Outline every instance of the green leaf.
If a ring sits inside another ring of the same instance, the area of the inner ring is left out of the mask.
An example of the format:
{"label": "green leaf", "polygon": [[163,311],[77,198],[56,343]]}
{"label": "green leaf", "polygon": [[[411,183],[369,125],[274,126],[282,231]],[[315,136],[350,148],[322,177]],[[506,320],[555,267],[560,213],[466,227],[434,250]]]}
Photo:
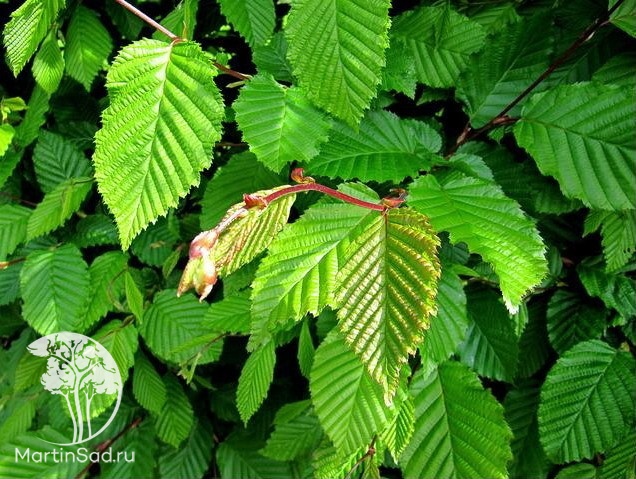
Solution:
{"label": "green leaf", "polygon": [[86,90],[90,91],[91,85],[98,72],[105,66],[106,61],[112,50],[113,46],[110,35],[93,10],[78,5],[73,14],[66,33],[66,45],[65,52],[66,70],[69,75],[83,85]]}
{"label": "green leaf", "polygon": [[0,127],[0,158],[2,158],[8,149],[12,142],[13,138],[15,134],[15,129],[11,125],[7,124],[2,124]]}
{"label": "green leaf", "polygon": [[172,213],[168,213],[167,217],[158,219],[157,222],[150,226],[136,237],[131,244],[131,252],[143,262],[152,266],[161,266],[168,257],[173,253],[175,245],[180,238],[179,223],[176,217]]}
{"label": "green leaf", "polygon": [[329,201],[319,203],[310,207],[299,220],[285,228],[269,247],[269,253],[260,264],[253,284],[252,305],[252,333],[256,336],[253,341],[261,340],[278,324],[284,323],[289,319],[297,321],[309,312],[316,316],[331,300],[336,283],[336,275],[345,246],[350,242],[350,235],[371,213],[363,208],[345,203]]}
{"label": "green leaf", "polygon": [[[112,458],[118,457],[120,461],[115,461],[109,462],[103,460],[100,464],[100,477],[103,479],[118,479],[126,477],[137,478],[152,477],[155,471],[158,452],[158,442],[155,437],[154,426],[150,420],[145,420],[135,427],[129,430],[110,446],[108,450],[112,452]],[[134,457],[134,461],[130,460]]]}
{"label": "green leaf", "polygon": [[[468,65],[457,83],[457,96],[467,104],[467,111],[473,128],[479,128],[495,117],[524,90],[539,75],[547,68],[552,48],[552,38],[543,27],[548,19],[546,15],[538,15],[533,18],[518,22],[502,30],[487,39],[484,49],[469,60]],[[518,116],[522,105],[518,105],[507,113],[512,116]]]}
{"label": "green leaf", "polygon": [[298,342],[298,348],[297,355],[300,371],[308,379],[313,365],[315,354],[315,349],[309,327],[309,323],[306,319],[302,324]]}
{"label": "green leaf", "polygon": [[542,301],[534,301],[529,303],[528,308],[528,321],[519,339],[518,344],[519,351],[517,367],[517,376],[521,378],[529,377],[533,375],[543,367],[553,352],[549,342],[546,320],[546,311],[547,305]]}
{"label": "green leaf", "polygon": [[282,177],[274,173],[256,160],[255,156],[249,153],[241,153],[231,157],[228,163],[220,168],[206,187],[202,202],[202,212],[200,218],[201,228],[209,229],[217,225],[231,206],[242,201],[242,194],[268,189],[283,183]]}
{"label": "green leaf", "polygon": [[0,261],[6,260],[9,255],[14,252],[17,246],[26,240],[27,226],[31,210],[22,206],[10,204],[0,205]]}
{"label": "green leaf", "polygon": [[636,79],[632,73],[636,67],[636,52],[624,52],[610,58],[605,64],[594,73],[592,80],[596,82],[634,87],[636,84]]}
{"label": "green leaf", "polygon": [[534,95],[524,107],[521,120],[513,127],[518,143],[532,155],[542,173],[556,178],[562,190],[567,196],[580,199],[589,207],[609,210],[636,209],[636,185],[633,181],[633,172],[636,167],[636,138],[633,134],[633,105],[636,101],[636,93],[633,88],[587,83],[572,85],[563,85],[542,94]]}
{"label": "green leaf", "polygon": [[281,461],[290,461],[309,454],[313,452],[319,444],[323,435],[318,418],[311,408],[310,401],[302,401],[294,403],[288,403],[279,410],[274,421],[275,428],[261,452],[264,456]]}
{"label": "green leaf", "polygon": [[178,450],[168,451],[159,457],[159,470],[162,477],[174,479],[189,479],[202,478],[209,467],[212,457],[212,449],[209,445],[212,443],[211,428],[203,424],[199,421],[196,421],[189,436],[184,444]]}
{"label": "green leaf", "polygon": [[[195,0],[184,0],[179,2],[176,6],[161,22],[162,26],[184,39],[192,39],[196,26],[196,22],[199,2]],[[153,38],[158,40],[171,41],[171,39],[161,31],[155,31]]]}
{"label": "green leaf", "polygon": [[[228,227],[218,239],[213,254],[217,269],[220,275],[228,275],[248,263],[265,250],[287,222],[291,208],[296,198],[295,193],[278,199],[263,208],[257,206],[248,209],[247,213]],[[229,209],[226,217],[230,216],[235,211],[243,207],[246,203],[242,202]],[[265,196],[277,189],[254,193],[258,196]]]}
{"label": "green leaf", "polygon": [[309,171],[313,174],[350,179],[357,178],[363,181],[389,181],[398,183],[408,176],[416,177],[419,170],[429,169],[442,145],[440,136],[429,124],[412,120],[402,120],[390,112],[369,112],[362,121],[358,131],[342,123],[337,123],[329,135],[329,140],[321,149],[320,154],[309,162]]}
{"label": "green leaf", "polygon": [[27,0],[11,14],[11,18],[4,28],[4,45],[6,49],[8,63],[14,75],[17,76],[35,52],[56,19],[58,13],[64,6],[64,0],[52,0],[44,2],[39,0]]}
{"label": "green leaf", "polygon": [[338,308],[339,328],[343,333],[345,340],[362,359],[371,375],[382,387],[386,401],[390,401],[398,386],[400,370],[422,340],[424,329],[428,326],[430,315],[434,313],[438,278],[441,272],[437,256],[438,239],[425,216],[411,209],[393,209],[382,215],[369,215],[359,228],[344,252],[342,265],[337,276],[335,296],[335,304]]}
{"label": "green leaf", "polygon": [[157,435],[160,439],[176,448],[190,435],[194,420],[194,414],[191,404],[182,387],[178,379],[173,374],[169,374],[164,377],[164,382],[166,386],[166,400],[160,413],[155,418],[155,423]]}
{"label": "green leaf", "polygon": [[[626,0],[610,15],[610,22],[631,36],[636,38],[636,3],[632,0]],[[611,8],[619,1],[618,0],[610,0],[608,7]]]}
{"label": "green leaf", "polygon": [[312,459],[312,465],[316,479],[328,479],[345,477],[365,451],[361,449],[352,454],[344,455],[340,454],[334,445],[325,437],[318,448],[314,452]]}
{"label": "green leaf", "polygon": [[599,478],[608,477],[612,477],[630,479],[634,478],[634,472],[636,460],[636,449],[633,447],[636,442],[636,431],[632,431],[605,453],[604,461],[600,468],[598,475]]}
{"label": "green leaf", "polygon": [[636,282],[632,279],[624,275],[612,274],[607,273],[602,267],[602,263],[593,261],[586,259],[578,265],[577,270],[579,277],[587,292],[591,296],[600,298],[608,308],[612,308],[619,312],[622,317],[626,319],[636,316]]}
{"label": "green leaf", "polygon": [[19,279],[23,263],[15,263],[5,268],[0,269],[0,306],[9,304],[16,300],[20,295],[20,283]]}
{"label": "green leaf", "polygon": [[130,272],[126,271],[124,275],[124,287],[127,304],[130,311],[140,323],[143,319],[144,311],[144,298]]}
{"label": "green leaf", "polygon": [[[194,296],[190,295],[178,298],[174,290],[163,290],[156,295],[152,304],[145,312],[143,322],[140,327],[139,331],[151,351],[158,357],[166,361],[177,363],[183,363],[191,359],[198,354],[204,344],[197,344],[196,340],[211,333],[205,326],[203,320],[207,310],[207,305],[198,302]],[[198,365],[218,359],[221,347],[217,344],[209,348],[198,361]]]}
{"label": "green leaf", "polygon": [[525,385],[511,391],[507,394],[504,402],[505,418],[513,433],[511,447],[513,454],[513,460],[509,467],[510,477],[525,478],[545,477],[549,467],[549,462],[541,446],[539,439],[537,412],[539,404],[539,388]]}
{"label": "green leaf", "polygon": [[245,140],[260,162],[275,172],[280,172],[285,165],[294,161],[306,161],[318,154],[318,146],[327,139],[328,122],[324,114],[310,103],[302,92],[294,87],[284,87],[268,76],[258,74],[243,87],[239,96],[233,107],[236,113],[236,120]]}
{"label": "green leaf", "polygon": [[400,399],[397,411],[394,412],[390,422],[380,436],[381,440],[385,443],[393,459],[397,463],[400,457],[410,442],[414,432],[415,415],[413,400],[410,394],[405,390],[404,397]]}
{"label": "green leaf", "polygon": [[220,477],[224,479],[289,479],[295,476],[289,463],[275,461],[256,452],[262,447],[262,442],[252,434],[244,431],[232,434],[217,447],[216,460],[219,467]]}
{"label": "green leaf", "polygon": [[22,121],[15,129],[15,134],[14,141],[16,145],[23,148],[29,145],[38,137],[40,130],[46,119],[45,116],[49,109],[49,104],[50,96],[45,90],[38,86],[35,86],[28,103],[28,108]]}
{"label": "green leaf", "polygon": [[276,19],[275,15],[274,4],[273,0],[218,0],[222,13],[248,43],[251,47],[264,44],[269,40],[273,33]]}
{"label": "green leaf", "polygon": [[415,413],[415,433],[400,460],[400,464],[405,477],[430,478],[473,477],[508,478],[506,465],[512,457],[510,446],[511,432],[504,420],[502,407],[489,392],[484,390],[477,376],[464,365],[454,362],[444,362],[426,377],[422,368],[416,373],[411,383],[411,391],[414,397]]}
{"label": "green leaf", "polygon": [[545,247],[533,222],[526,217],[515,201],[505,196],[496,184],[481,179],[467,177],[460,173],[438,178],[431,175],[418,178],[410,189],[409,204],[429,217],[432,224],[438,231],[449,231],[452,243],[465,242],[472,252],[480,254],[485,260],[491,263],[500,280],[500,285],[507,308],[513,312],[517,309],[524,295],[539,283],[547,273],[547,263],[545,259]]}
{"label": "green leaf", "polygon": [[257,66],[257,71],[268,73],[276,79],[280,81],[293,82],[292,69],[286,57],[287,51],[287,43],[284,32],[280,31],[275,33],[267,44],[259,45],[254,46],[252,53],[252,62]]}
{"label": "green leaf", "polygon": [[114,358],[124,383],[128,377],[129,369],[133,366],[135,354],[138,348],[138,336],[136,328],[130,323],[124,323],[119,320],[111,320],[93,334],[93,338],[105,347]]}
{"label": "green leaf", "polygon": [[33,70],[33,75],[38,85],[44,89],[47,93],[52,94],[57,90],[63,76],[64,70],[64,60],[58,42],[57,35],[55,30],[51,30],[42,44],[34,59],[32,70]]}
{"label": "green leaf", "polygon": [[514,378],[517,364],[518,354],[517,338],[510,318],[506,310],[493,290],[489,289],[475,290],[468,297],[468,307],[469,325],[465,340],[459,350],[463,362],[469,366],[481,376],[511,382]]}
{"label": "green leaf", "polygon": [[65,223],[80,207],[82,203],[92,188],[93,182],[92,178],[80,177],[66,180],[61,183],[48,193],[45,196],[32,213],[29,219],[27,227],[27,241],[48,233],[56,229]]}
{"label": "green leaf", "polygon": [[389,25],[389,2],[385,0],[348,0],[344,1],[330,0],[301,0],[293,3],[286,25],[286,31],[289,47],[288,54],[294,73],[309,99],[322,108],[354,127],[376,94],[376,88],[381,78],[380,72],[385,62],[384,51],[388,44],[387,32]]}
{"label": "green leaf", "polygon": [[310,379],[310,388],[313,404],[321,425],[328,437],[332,440],[340,454],[344,455],[353,453],[371,442],[374,436],[382,431],[389,420],[390,410],[383,402],[383,391],[370,375],[361,361],[347,346],[339,335],[333,334],[318,347]]}
{"label": "green leaf", "polygon": [[253,415],[259,408],[266,397],[274,376],[274,368],[276,360],[275,343],[271,341],[251,353],[242,370],[238,383],[236,402],[242,421],[246,424]]}
{"label": "green leaf", "polygon": [[203,320],[204,326],[210,330],[227,332],[242,335],[249,333],[250,315],[250,303],[249,299],[241,296],[225,296],[222,300],[211,304],[209,307]]}
{"label": "green leaf", "polygon": [[209,166],[213,145],[219,139],[223,114],[222,101],[213,80],[215,72],[207,57],[196,44],[188,42],[168,44],[151,40],[141,40],[125,47],[116,58],[108,72],[107,85],[111,102],[103,114],[103,127],[96,135],[96,150],[93,158],[100,192],[116,219],[123,248],[128,248],[133,237],[170,208],[176,206],[178,199],[186,194],[191,186],[198,184],[200,171]]}
{"label": "green leaf", "polygon": [[77,246],[83,248],[102,245],[119,245],[117,233],[117,229],[115,224],[111,217],[101,214],[93,214],[80,219],[76,225],[76,230],[71,239]]}
{"label": "green leaf", "polygon": [[466,297],[461,280],[457,274],[453,272],[449,265],[443,264],[437,292],[437,315],[431,319],[430,329],[425,333],[424,342],[419,349],[424,364],[431,362],[437,364],[442,362],[454,353],[466,336],[469,324],[466,306]]}
{"label": "green leaf", "polygon": [[82,330],[86,330],[104,316],[107,312],[116,310],[119,302],[124,292],[124,273],[127,267],[128,256],[118,251],[111,251],[98,256],[92,263],[89,270],[91,279],[90,298],[87,312],[82,326]]}
{"label": "green leaf", "polygon": [[539,410],[539,428],[541,443],[548,457],[556,462],[569,462],[591,457],[616,443],[629,429],[635,418],[636,402],[636,363],[629,353],[617,350],[598,340],[591,340],[575,346],[562,356],[548,374],[542,389]]}
{"label": "green leaf", "polygon": [[76,331],[83,321],[86,309],[90,285],[90,278],[88,268],[82,257],[81,253],[74,245],[66,244],[56,249],[50,250],[36,250],[28,255],[20,276],[20,281],[23,303],[22,313],[25,320],[41,335],[45,335],[60,331]]}
{"label": "green leaf", "polygon": [[50,193],[61,183],[72,178],[92,176],[92,169],[89,161],[80,150],[68,139],[58,134],[41,129],[33,155],[34,166],[38,183],[44,193]]}
{"label": "green leaf", "polygon": [[563,353],[581,341],[599,338],[607,325],[606,321],[607,311],[592,302],[586,302],[585,298],[573,292],[565,290],[557,290],[550,299],[547,312],[547,322],[548,334],[551,344],[557,352]]}
{"label": "green leaf", "polygon": [[560,191],[558,183],[552,178],[541,175],[535,163],[530,159],[520,162],[506,149],[499,147],[487,147],[483,144],[470,143],[458,151],[465,153],[470,153],[482,156],[491,170],[496,181],[501,187],[505,194],[519,202],[524,211],[553,214],[562,214],[582,208],[582,204],[579,200],[566,198]]}
{"label": "green leaf", "polygon": [[132,387],[133,395],[140,405],[150,412],[160,414],[165,403],[167,394],[166,385],[154,367],[142,352],[138,351],[135,357],[133,373]]}
{"label": "green leaf", "polygon": [[435,87],[453,87],[462,71],[466,68],[470,55],[481,50],[484,44],[485,34],[483,27],[477,23],[456,12],[447,6],[421,7],[416,10],[404,13],[394,20],[391,33],[391,37],[405,44],[414,62],[418,80],[422,83]]}
{"label": "green leaf", "polygon": [[4,443],[8,442],[14,437],[27,431],[31,426],[36,413],[36,403],[33,399],[32,395],[25,393],[21,394],[15,394],[8,398],[4,399],[3,410],[0,416],[0,439]]}
{"label": "green leaf", "polygon": [[610,211],[592,210],[588,215],[585,221],[584,228],[584,236],[600,228],[602,239],[603,254],[607,265],[607,269],[610,273],[626,265],[633,255],[636,250],[636,211],[631,210],[614,212]]}

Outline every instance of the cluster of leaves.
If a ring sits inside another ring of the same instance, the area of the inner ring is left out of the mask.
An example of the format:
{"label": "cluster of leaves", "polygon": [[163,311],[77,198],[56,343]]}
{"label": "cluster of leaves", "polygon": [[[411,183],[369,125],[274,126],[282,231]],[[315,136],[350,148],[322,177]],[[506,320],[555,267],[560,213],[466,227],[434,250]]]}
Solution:
{"label": "cluster of leaves", "polygon": [[[140,1],[164,26],[156,31],[117,2],[26,1],[3,22],[6,57],[0,88],[0,334],[4,339],[0,380],[0,477],[282,477],[554,477],[625,478],[634,476],[636,339],[636,137],[634,133],[636,4],[633,0],[568,2],[412,2],[408,7],[385,0],[224,0]],[[83,333],[104,344],[116,361],[126,386],[118,416],[101,437],[86,446],[136,452],[136,462],[15,462],[15,448],[50,451],[73,435],[62,401],[44,391],[39,381],[46,365],[25,348],[38,336],[60,331]],[[176,292],[192,238],[219,223],[228,212],[236,217],[198,261],[221,279],[206,302]],[[339,199],[284,185],[293,167],[301,166]],[[405,204],[387,198],[395,187],[408,192]]]}

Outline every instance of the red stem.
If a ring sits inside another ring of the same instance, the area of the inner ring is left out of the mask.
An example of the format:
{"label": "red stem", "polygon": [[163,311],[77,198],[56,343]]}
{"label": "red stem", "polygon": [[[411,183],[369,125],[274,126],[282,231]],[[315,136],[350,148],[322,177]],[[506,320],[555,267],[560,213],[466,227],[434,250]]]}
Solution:
{"label": "red stem", "polygon": [[263,199],[267,204],[283,196],[300,192],[313,191],[317,191],[328,195],[346,202],[352,204],[375,211],[383,212],[387,209],[385,205],[368,202],[343,193],[323,185],[315,183],[306,183],[288,187],[283,189],[278,190],[264,197]]}
{"label": "red stem", "polygon": [[132,5],[125,0],[114,0],[135,15],[157,30],[169,37],[172,42],[180,40],[178,36],[166,28]]}

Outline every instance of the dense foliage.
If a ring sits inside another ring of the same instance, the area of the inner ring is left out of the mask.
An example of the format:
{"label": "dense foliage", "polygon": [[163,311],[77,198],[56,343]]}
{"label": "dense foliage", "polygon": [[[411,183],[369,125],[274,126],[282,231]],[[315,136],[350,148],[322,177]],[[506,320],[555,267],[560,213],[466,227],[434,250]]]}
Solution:
{"label": "dense foliage", "polygon": [[[122,1],[0,0],[6,64],[0,67],[0,383],[0,477],[201,478],[381,477],[428,478],[629,478],[635,476],[636,343],[636,108],[636,1],[514,1],[266,0],[146,0],[137,6],[164,27],[151,28]],[[16,447],[50,450],[74,434],[60,396],[48,394],[39,382],[47,361],[28,353],[26,346],[40,336],[60,331],[83,332],[110,350],[126,383],[117,419],[86,446],[91,450],[136,451],[136,462],[16,462]]]}

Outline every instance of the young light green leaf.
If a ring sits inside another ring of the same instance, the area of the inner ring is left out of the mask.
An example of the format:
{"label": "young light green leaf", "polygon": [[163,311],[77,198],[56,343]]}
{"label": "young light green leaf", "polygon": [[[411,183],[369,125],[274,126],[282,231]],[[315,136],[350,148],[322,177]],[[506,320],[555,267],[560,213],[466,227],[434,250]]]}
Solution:
{"label": "young light green leaf", "polygon": [[143,319],[144,312],[143,295],[129,271],[124,273],[124,287],[127,304],[130,311],[140,323]]}
{"label": "young light green leaf", "polygon": [[213,81],[215,71],[208,59],[197,44],[186,42],[168,44],[152,40],[140,40],[124,48],[117,57],[108,73],[107,84],[111,102],[103,115],[103,128],[97,133],[94,160],[99,190],[116,219],[123,248],[128,248],[133,238],[151,222],[167,212],[168,208],[176,206],[178,199],[187,193],[191,186],[198,184],[200,171],[209,166],[213,145],[220,137],[223,108],[219,92]]}
{"label": "young light green leaf", "polygon": [[[41,130],[40,129],[46,120],[45,116],[49,109],[49,105],[50,95],[42,88],[39,85],[34,88],[28,103],[28,108],[22,121],[15,129],[15,134],[14,141],[16,145],[23,148],[29,145],[37,138]],[[1,184],[5,178],[0,175]],[[8,160],[5,156],[4,161]]]}
{"label": "young light green leaf", "polygon": [[414,397],[415,413],[415,432],[399,462],[405,477],[415,477],[423,479],[434,479],[444,477],[475,477],[504,478],[508,477],[506,465],[512,457],[510,446],[511,432],[503,417],[503,408],[488,391],[484,390],[477,376],[462,364],[448,361],[441,364],[433,372],[426,375],[424,370],[420,369],[413,378],[410,389]]}
{"label": "young light green leaf", "polygon": [[92,169],[90,163],[81,150],[76,147],[70,140],[58,134],[41,129],[33,155],[33,161],[38,183],[45,193],[49,193],[61,183],[72,178],[92,176]]}
{"label": "young light green leaf", "polygon": [[[228,275],[235,271],[245,264],[251,261],[270,245],[278,233],[287,222],[291,208],[296,198],[295,193],[280,198],[263,208],[257,206],[249,208],[247,214],[233,223],[220,235],[213,252],[215,264],[219,274]],[[244,207],[246,203],[242,202],[229,209],[226,218],[237,210]],[[253,193],[258,196],[264,196],[276,190],[276,189]]]}
{"label": "young light green leaf", "polygon": [[182,386],[178,379],[172,374],[168,374],[163,378],[166,388],[166,400],[161,411],[155,418],[155,423],[157,436],[163,441],[177,449],[188,436],[193,426],[194,420],[194,415],[191,403],[183,390]]}
{"label": "young light green leaf", "polygon": [[383,443],[385,443],[393,458],[397,462],[407,446],[409,444],[414,433],[415,414],[413,400],[410,394],[404,390],[404,397],[400,399],[397,410],[392,412],[392,418],[380,436]]}
{"label": "young light green leaf", "polygon": [[252,305],[252,331],[254,344],[268,336],[267,332],[275,329],[276,324],[284,323],[288,320],[299,321],[307,312],[317,315],[330,302],[336,283],[336,275],[345,246],[350,242],[350,235],[371,214],[377,215],[357,206],[344,203],[331,201],[318,203],[309,208],[300,219],[283,230],[270,246],[268,254],[260,264],[253,284]]}
{"label": "young light green leaf", "polygon": [[584,223],[584,235],[588,235],[591,233],[600,229],[602,240],[603,253],[607,266],[608,272],[612,272],[626,265],[633,255],[636,250],[636,211],[632,210],[618,211],[611,211],[591,210]]}
{"label": "young light green leaf", "polygon": [[227,19],[252,47],[264,44],[269,40],[273,33],[276,20],[273,0],[219,0],[221,11]]}
{"label": "young light green leaf", "polygon": [[289,47],[288,54],[293,70],[306,94],[314,103],[352,126],[356,126],[376,92],[376,88],[381,78],[381,69],[385,63],[384,51],[388,44],[387,31],[390,23],[388,14],[389,0],[349,0],[345,1],[327,0],[301,0],[293,3],[286,25],[286,31]]}
{"label": "young light green leaf", "polygon": [[312,174],[349,179],[357,178],[363,181],[390,181],[398,183],[408,176],[416,177],[419,170],[429,169],[441,146],[441,137],[433,128],[424,122],[400,119],[392,113],[385,111],[368,113],[362,121],[358,131],[342,123],[336,123],[329,135],[329,141],[323,145],[319,154],[309,162],[308,169]]}
{"label": "young light green leaf", "polygon": [[515,376],[518,356],[517,339],[508,313],[495,293],[490,289],[472,291],[468,298],[468,305],[469,325],[465,340],[459,349],[462,361],[478,373],[479,375],[512,383]]}
{"label": "young light green leaf", "polygon": [[233,107],[236,112],[236,120],[245,140],[260,162],[275,172],[280,172],[285,165],[294,161],[306,161],[318,154],[318,146],[326,140],[329,124],[324,114],[312,105],[296,87],[284,87],[268,76],[258,74],[243,88]]}
{"label": "young light green leaf", "polygon": [[64,7],[65,0],[52,0],[48,1],[34,0],[27,0],[11,14],[11,19],[4,27],[4,45],[6,49],[8,63],[16,77],[34,53],[56,19],[59,11]]}
{"label": "young light green leaf", "polygon": [[430,175],[418,178],[410,190],[409,204],[429,217],[432,224],[439,231],[449,231],[452,243],[465,242],[472,252],[481,254],[484,259],[491,263],[500,280],[500,285],[507,308],[512,312],[516,311],[524,295],[539,283],[547,273],[547,263],[545,259],[545,247],[533,222],[525,216],[517,203],[504,195],[500,188],[494,183],[481,179],[468,177],[457,172],[452,175],[437,177]]}
{"label": "young light green leaf", "polygon": [[242,370],[238,383],[236,402],[242,421],[246,424],[253,415],[259,408],[266,397],[271,384],[273,380],[274,368],[276,360],[275,343],[270,341],[251,353]]}
{"label": "young light green leaf", "polygon": [[385,401],[390,402],[397,389],[401,369],[423,338],[423,333],[436,309],[435,300],[438,280],[441,272],[437,255],[438,239],[425,216],[413,210],[404,208],[390,210],[384,215],[368,215],[361,224],[344,252],[342,265],[337,276],[334,306],[338,307],[339,328],[348,344],[360,357],[373,378],[382,386]]}
{"label": "young light green leaf", "polygon": [[636,101],[636,92],[633,88],[591,83],[583,83],[574,85],[563,85],[541,94],[534,95],[524,107],[521,120],[515,125],[514,133],[518,143],[532,155],[542,173],[556,178],[566,196],[580,199],[589,207],[608,210],[636,209],[636,184],[633,180],[633,173],[636,168],[636,137],[633,133],[633,105]]}
{"label": "young light green leaf", "polygon": [[[546,15],[537,15],[533,18],[517,22],[488,38],[484,48],[480,53],[471,57],[465,70],[457,82],[457,96],[468,105],[468,111],[472,127],[479,128],[495,117],[525,89],[529,83],[547,68],[551,52],[553,40],[542,27],[548,19]],[[508,112],[510,116],[518,116],[522,105],[518,105]]]}
{"label": "young light green leaf", "polygon": [[31,210],[22,206],[10,204],[0,205],[0,261],[6,260],[8,255],[12,253],[18,245],[25,241],[27,232],[27,226]]}
{"label": "young light green leaf", "polygon": [[167,394],[166,385],[152,364],[140,350],[136,352],[134,363],[132,386],[133,395],[140,405],[151,413],[160,414],[165,403]]}
{"label": "young light green leaf", "polygon": [[429,7],[421,7],[416,10],[407,12],[399,16],[394,20],[391,32],[391,38],[405,44],[414,62],[419,82],[435,87],[453,87],[459,75],[466,67],[470,55],[479,51],[484,46],[485,34],[484,29],[479,24],[456,12],[448,5]]}
{"label": "young light green leaf", "polygon": [[0,127],[0,158],[2,158],[8,149],[12,142],[13,138],[15,134],[15,130],[12,125],[6,124],[2,124]]}
{"label": "young light green leaf", "polygon": [[31,240],[54,230],[64,224],[80,207],[82,203],[92,188],[93,182],[92,178],[81,177],[77,178],[72,178],[62,182],[51,191],[45,195],[41,203],[40,202],[30,216],[27,227],[27,240]]}
{"label": "young light green leaf", "polygon": [[310,388],[313,404],[321,425],[327,435],[333,441],[340,455],[350,454],[369,444],[375,435],[383,431],[391,416],[390,408],[385,405],[383,399],[383,390],[369,374],[362,362],[347,346],[342,338],[337,334],[332,334],[318,347],[310,379]]}
{"label": "young light green leaf", "polygon": [[554,293],[550,299],[547,312],[547,324],[549,340],[556,351],[562,354],[573,346],[582,341],[599,338],[606,327],[607,310],[592,302],[586,302],[584,298],[571,291],[559,290]]}
{"label": "young light green leaf", "polygon": [[49,94],[53,94],[58,88],[63,76],[64,70],[64,60],[58,42],[56,30],[51,30],[42,44],[34,59],[32,68],[34,77],[37,83]]}
{"label": "young light green leaf", "polygon": [[66,70],[69,75],[83,85],[86,90],[90,91],[91,84],[98,73],[103,67],[112,50],[113,46],[110,35],[97,16],[94,11],[79,5],[75,10],[69,24],[66,35],[66,45],[65,52]]}
{"label": "young light green leaf", "polygon": [[557,462],[570,462],[593,457],[596,452],[603,451],[615,444],[629,429],[635,418],[636,404],[636,363],[629,353],[616,350],[600,340],[591,340],[577,345],[565,353],[550,370],[542,387],[538,416],[540,438],[542,446],[549,458]]}
{"label": "young light green leaf", "polygon": [[[192,39],[196,25],[197,14],[199,3],[197,0],[181,0],[175,7],[161,22],[162,26],[184,39]],[[154,39],[166,41],[171,41],[171,39],[161,31],[156,31],[153,35]]]}
{"label": "young light green leaf", "polygon": [[22,313],[25,320],[40,334],[44,335],[60,331],[76,331],[83,322],[88,300],[90,284],[90,278],[87,264],[83,260],[81,252],[73,245],[67,244],[52,250],[36,250],[29,254],[20,275],[20,281],[23,303]]}

